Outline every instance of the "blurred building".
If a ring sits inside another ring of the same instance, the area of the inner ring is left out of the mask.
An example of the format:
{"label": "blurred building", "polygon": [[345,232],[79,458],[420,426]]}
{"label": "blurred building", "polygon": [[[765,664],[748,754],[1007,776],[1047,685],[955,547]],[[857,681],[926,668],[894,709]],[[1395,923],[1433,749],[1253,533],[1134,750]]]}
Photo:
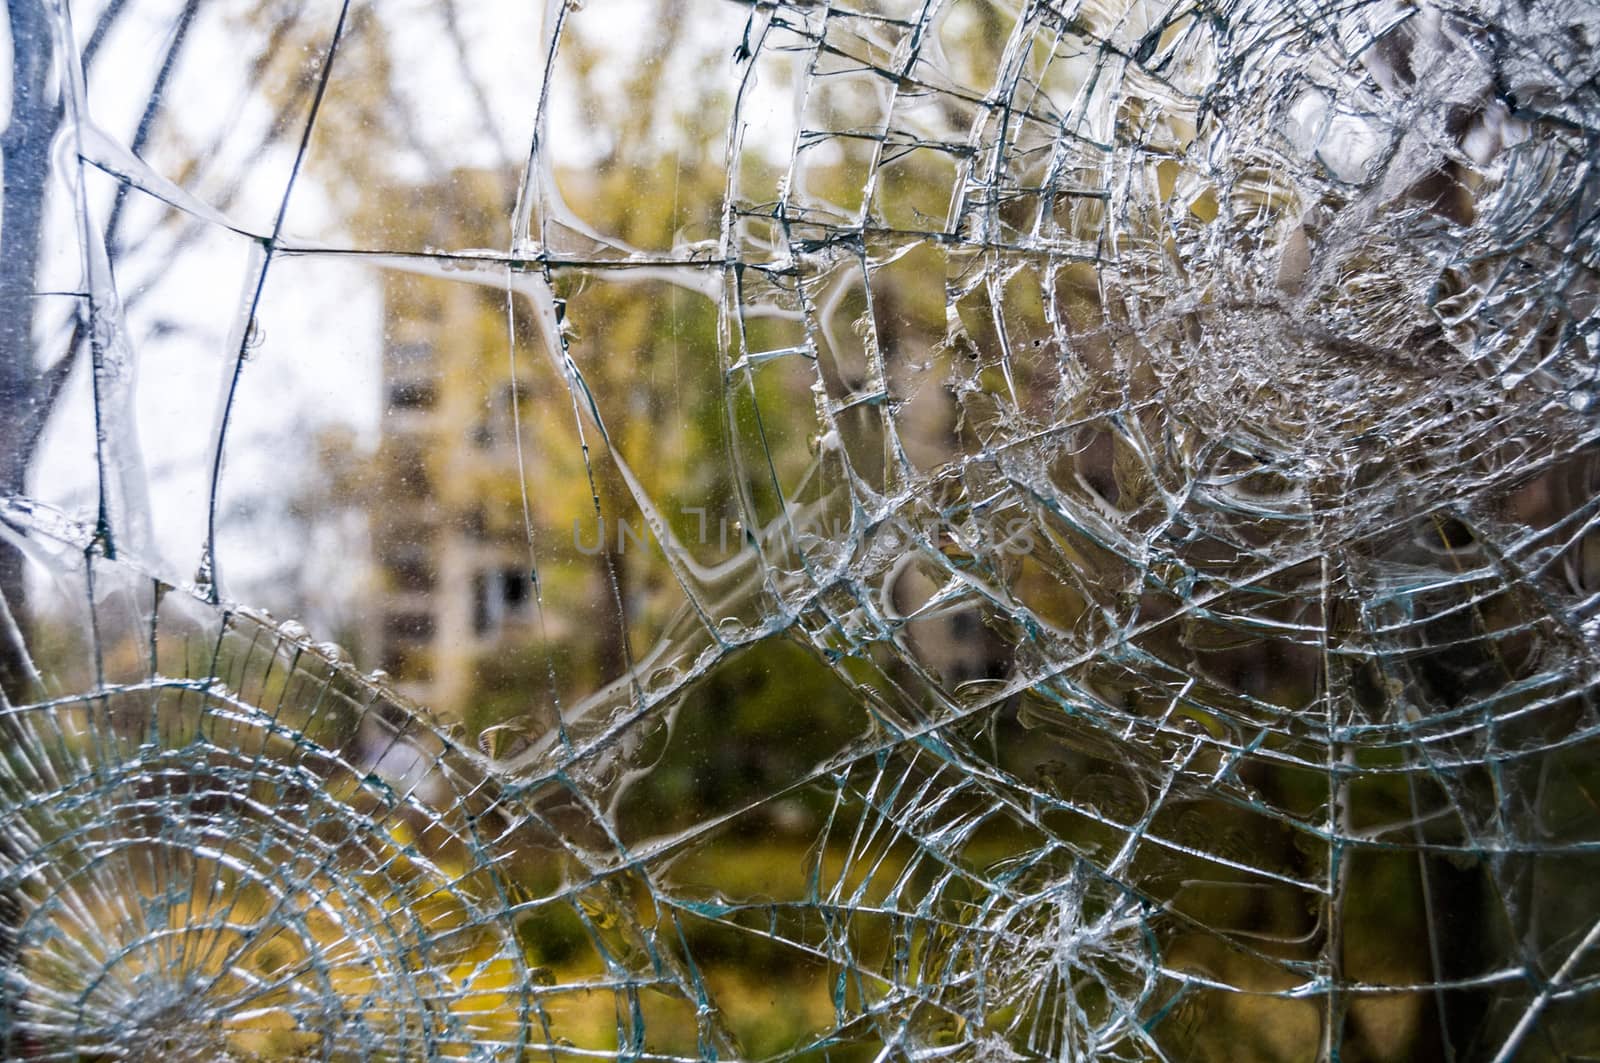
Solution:
{"label": "blurred building", "polygon": [[[474,663],[492,646],[517,635],[531,618],[533,596],[524,547],[489,515],[496,499],[518,489],[513,407],[517,399],[506,354],[506,294],[498,286],[389,269],[384,273],[383,435],[372,476],[371,539],[380,582],[368,636],[380,663],[404,693],[444,714],[458,715],[472,686]],[[394,236],[405,235],[407,246],[455,250],[505,246],[509,180],[485,172],[462,172],[439,184],[398,194]],[[427,228],[426,233],[406,229],[411,218]]]}
{"label": "blurred building", "polygon": [[[465,273],[448,259],[416,258],[415,267],[384,270],[383,437],[366,480],[377,588],[364,640],[401,691],[445,716],[479,727],[504,717],[537,715],[554,681],[559,699],[585,694],[620,675],[632,654],[645,654],[683,598],[657,547],[623,549],[619,525],[649,535],[611,463],[597,456],[590,467],[571,431],[573,412],[564,383],[544,370],[526,306],[515,315],[518,379],[508,356],[507,297],[495,268]],[[712,299],[657,283],[615,284],[571,269],[555,283],[588,328],[575,330],[572,351],[598,408],[612,413],[609,442],[630,458],[633,472],[686,543],[695,537],[697,519],[714,528],[737,521],[723,410],[726,384],[717,366],[718,308]],[[458,250],[506,246],[514,178],[485,172],[459,172],[439,184],[394,193],[392,210],[375,221],[387,246]],[[937,587],[909,570],[892,598],[906,620],[897,636],[913,645],[920,663],[951,685],[1004,675],[1011,652],[972,597],[923,613],[920,608]],[[899,274],[875,277],[879,328],[907,365],[945,341],[945,306],[916,307]],[[952,396],[910,378],[894,385],[906,394],[932,393],[894,408],[899,436],[930,466],[946,460],[958,445]],[[796,360],[789,374],[766,373],[760,398],[767,439],[802,441],[817,432],[812,364]],[[815,456],[793,441],[767,454],[797,484]],[[654,217],[655,205],[622,199],[596,185],[590,209]],[[538,615],[530,571],[529,531],[539,540],[545,611]],[[524,477],[530,494],[532,529],[526,526],[522,501]],[[596,493],[608,523],[599,532],[593,516]],[[856,322],[842,319],[833,333],[853,336]]]}

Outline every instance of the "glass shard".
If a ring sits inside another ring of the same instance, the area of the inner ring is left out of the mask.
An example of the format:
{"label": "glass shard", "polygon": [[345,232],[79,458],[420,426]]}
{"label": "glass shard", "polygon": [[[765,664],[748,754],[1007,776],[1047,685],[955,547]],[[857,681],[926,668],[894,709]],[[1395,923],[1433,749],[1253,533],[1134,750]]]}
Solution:
{"label": "glass shard", "polygon": [[200,0],[11,0],[6,15],[0,259],[0,1050],[6,1059],[1576,1059],[1600,1056],[1600,404],[1600,24],[1584,3],[963,0],[824,2]]}

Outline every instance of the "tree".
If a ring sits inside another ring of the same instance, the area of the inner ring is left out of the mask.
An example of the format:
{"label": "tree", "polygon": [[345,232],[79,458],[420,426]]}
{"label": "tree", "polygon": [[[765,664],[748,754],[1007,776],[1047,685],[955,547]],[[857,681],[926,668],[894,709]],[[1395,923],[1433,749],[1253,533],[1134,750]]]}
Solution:
{"label": "tree", "polygon": [[[102,364],[100,336],[122,323],[93,321],[102,292],[79,293],[70,335],[56,348],[42,324],[47,301],[37,294],[37,277],[73,184],[53,146],[74,119],[71,83],[80,74],[86,84],[106,64],[121,86],[138,81],[127,74],[149,58],[112,44],[119,31],[138,28],[136,15],[150,14],[128,0],[106,0],[81,48],[75,50],[68,8],[55,0],[7,0],[12,57],[11,114],[0,139],[4,182],[0,205],[0,409],[0,498],[23,499],[43,434],[75,369],[98,373]],[[159,151],[161,176],[186,189],[207,182],[206,206],[226,214],[243,193],[250,164],[299,134],[301,153],[316,118],[318,86],[325,83],[339,39],[351,36],[372,46],[349,48],[368,81],[390,76],[380,29],[365,7],[354,16],[346,33],[329,36],[330,27],[304,28],[303,4],[255,0],[233,12],[220,2],[174,0],[159,54],[146,67],[153,72],[124,142],[135,160]],[[186,59],[203,13],[248,32],[260,48],[237,67],[253,89],[258,79],[272,113],[244,154],[246,165],[240,174],[215,173],[219,147],[235,127],[224,123],[193,144],[166,122],[169,94]],[[148,282],[207,231],[210,221],[186,214],[175,226],[159,220],[128,233],[131,180],[121,175],[106,216],[86,218],[93,240],[100,241],[123,294],[120,310],[138,305]],[[0,623],[0,690],[8,700],[26,699],[31,673],[27,645],[31,621],[23,555],[12,541],[0,537],[0,597],[13,623]],[[354,115],[364,130],[359,149],[370,155],[394,135],[371,112],[384,110],[390,96],[368,96],[369,113]],[[117,547],[102,484],[96,547],[114,557]]]}
{"label": "tree", "polygon": [[[47,0],[7,0],[12,54],[11,115],[0,142],[4,182],[0,205],[0,407],[8,412],[0,422],[0,497],[21,498],[44,429],[91,336],[90,306],[80,297],[76,323],[62,351],[36,349],[41,300],[36,297],[36,280],[48,233],[47,207],[51,193],[52,146],[68,116],[67,95],[61,87],[76,75],[89,76],[105,44],[130,13],[128,0],[107,0],[86,42],[77,54],[60,54],[60,41],[71,41],[66,7]],[[0,597],[14,621],[0,637],[0,693],[13,700],[23,697],[30,680],[25,638],[30,624],[23,556],[13,543],[0,537]],[[133,155],[140,156],[151,142],[175,70],[191,38],[201,0],[181,0],[128,144]],[[120,185],[100,235],[113,263],[125,246],[122,231],[129,186]],[[102,506],[100,532],[112,550]],[[274,122],[271,140],[281,136],[286,123]]]}

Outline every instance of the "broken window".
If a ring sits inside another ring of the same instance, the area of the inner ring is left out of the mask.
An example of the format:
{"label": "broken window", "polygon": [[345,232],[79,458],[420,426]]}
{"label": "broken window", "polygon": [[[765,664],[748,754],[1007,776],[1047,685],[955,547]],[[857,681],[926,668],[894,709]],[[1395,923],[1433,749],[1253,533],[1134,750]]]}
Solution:
{"label": "broken window", "polygon": [[13,0],[7,5],[0,261],[0,1054],[6,1058],[379,1059],[1562,1059],[1600,1056],[1600,535],[1600,41],[1589,3],[926,0],[414,2],[335,0]]}

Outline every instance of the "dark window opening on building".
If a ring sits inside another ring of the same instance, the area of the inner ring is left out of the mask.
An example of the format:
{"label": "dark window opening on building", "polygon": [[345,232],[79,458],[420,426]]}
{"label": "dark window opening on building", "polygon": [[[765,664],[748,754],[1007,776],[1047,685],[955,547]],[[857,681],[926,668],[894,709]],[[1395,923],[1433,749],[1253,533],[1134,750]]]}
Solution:
{"label": "dark window opening on building", "polygon": [[530,599],[530,591],[529,582],[524,573],[516,569],[505,569],[500,573],[502,598],[509,612],[517,612],[523,609]]}
{"label": "dark window opening on building", "polygon": [[436,401],[436,389],[431,381],[396,381],[391,383],[388,390],[388,405],[389,409],[420,410],[432,409]]}
{"label": "dark window opening on building", "polygon": [[472,583],[472,609],[474,633],[480,637],[488,636],[496,626],[496,619],[493,612],[488,591],[488,581],[485,573],[480,571],[473,574]]}
{"label": "dark window opening on building", "polygon": [[396,471],[396,482],[401,493],[407,498],[422,499],[431,497],[432,491],[431,482],[421,452],[413,449],[408,449],[396,454],[393,465]]}
{"label": "dark window opening on building", "polygon": [[384,619],[384,633],[386,645],[397,641],[425,641],[433,637],[435,628],[432,616],[426,613],[389,613]]}
{"label": "dark window opening on building", "polygon": [[392,588],[397,590],[423,592],[431,591],[435,585],[435,574],[424,551],[417,550],[407,550],[385,560],[385,566]]}
{"label": "dark window opening on building", "polygon": [[493,637],[497,635],[507,620],[515,620],[525,616],[532,601],[530,578],[522,570],[507,567],[499,569],[486,569],[474,573],[471,583],[473,627],[475,635],[481,638]]}

